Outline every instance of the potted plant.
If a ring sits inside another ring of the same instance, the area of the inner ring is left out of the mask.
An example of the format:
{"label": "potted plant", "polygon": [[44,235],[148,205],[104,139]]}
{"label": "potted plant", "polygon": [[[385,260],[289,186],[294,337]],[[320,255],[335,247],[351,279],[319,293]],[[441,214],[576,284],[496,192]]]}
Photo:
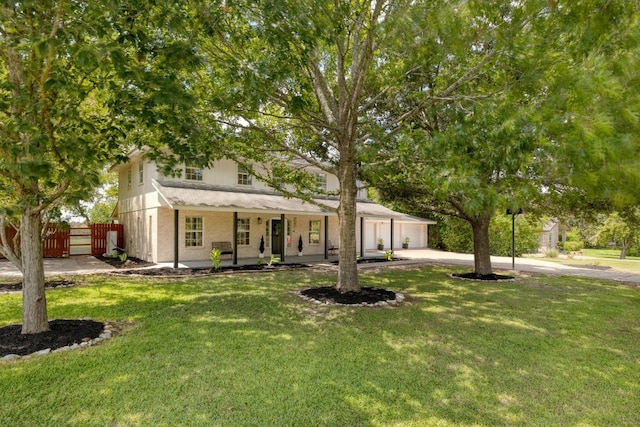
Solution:
{"label": "potted plant", "polygon": [[303,242],[301,234],[299,237],[298,246],[298,256],[302,256],[303,252]]}
{"label": "potted plant", "polygon": [[261,238],[259,248],[259,258],[262,259],[264,258],[265,243],[264,242],[264,236],[261,236]]}
{"label": "potted plant", "polygon": [[377,242],[377,249],[379,250],[383,250],[384,248],[384,240],[381,238],[379,238]]}
{"label": "potted plant", "polygon": [[404,239],[402,246],[403,249],[408,249],[409,245],[410,239],[407,235]]}

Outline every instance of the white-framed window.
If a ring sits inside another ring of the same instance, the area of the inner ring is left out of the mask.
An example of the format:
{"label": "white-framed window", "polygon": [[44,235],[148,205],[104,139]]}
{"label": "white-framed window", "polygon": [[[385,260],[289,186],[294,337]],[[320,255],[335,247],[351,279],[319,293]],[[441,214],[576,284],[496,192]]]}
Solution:
{"label": "white-framed window", "polygon": [[127,189],[129,189],[129,191],[132,187],[132,172],[131,168],[128,168],[127,173]]}
{"label": "white-framed window", "polygon": [[325,173],[316,173],[315,178],[316,178],[316,182],[322,190],[326,191],[327,189],[327,177]]}
{"label": "white-framed window", "polygon": [[139,185],[142,185],[144,182],[144,166],[143,162],[140,162],[138,165],[138,181]]}
{"label": "white-framed window", "polygon": [[185,247],[203,247],[203,217],[197,216],[185,216]]}
{"label": "white-framed window", "polygon": [[320,243],[321,221],[319,220],[310,220],[309,223],[309,244],[312,245],[319,245]]}
{"label": "white-framed window", "polygon": [[252,185],[252,177],[247,170],[243,166],[239,165],[238,164],[237,173],[237,184],[240,185],[245,185],[249,186]]}
{"label": "white-framed window", "polygon": [[250,218],[238,218],[237,223],[237,245],[241,246],[245,246],[250,244]]}
{"label": "white-framed window", "polygon": [[200,168],[194,166],[186,165],[185,168],[185,178],[186,180],[197,181],[203,181],[203,170]]}

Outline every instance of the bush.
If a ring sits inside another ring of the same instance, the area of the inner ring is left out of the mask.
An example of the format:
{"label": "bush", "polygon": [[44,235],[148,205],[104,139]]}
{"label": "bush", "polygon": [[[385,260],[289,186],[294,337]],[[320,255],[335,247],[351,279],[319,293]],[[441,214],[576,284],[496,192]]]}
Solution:
{"label": "bush", "polygon": [[562,243],[562,248],[564,251],[571,252],[575,252],[580,251],[585,248],[584,247],[584,242],[582,241],[568,241]]}
{"label": "bush", "polygon": [[[473,253],[473,238],[471,226],[468,222],[457,218],[445,218],[439,219],[437,230],[430,229],[430,246],[440,248],[448,251],[464,253]],[[511,256],[512,231],[511,226],[511,216],[505,215],[501,212],[497,212],[490,223],[490,250],[492,255],[503,256]],[[516,245],[515,252],[517,256],[527,253],[534,253],[538,250],[540,231],[538,224],[529,220],[526,216],[518,215],[515,222]],[[438,245],[435,240],[435,235],[441,239]]]}

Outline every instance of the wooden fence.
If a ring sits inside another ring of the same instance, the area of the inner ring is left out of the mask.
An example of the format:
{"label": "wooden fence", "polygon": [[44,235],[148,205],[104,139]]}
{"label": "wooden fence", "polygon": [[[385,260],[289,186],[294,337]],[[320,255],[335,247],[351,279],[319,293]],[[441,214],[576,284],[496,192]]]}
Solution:
{"label": "wooden fence", "polygon": [[[43,242],[43,254],[44,258],[62,257],[74,255],[101,255],[107,252],[109,231],[117,231],[117,248],[124,248],[124,232],[122,224],[92,224],[88,227],[82,228],[69,228],[57,230],[55,226],[48,227],[47,232],[47,236]],[[16,230],[11,227],[5,229],[7,238],[11,246],[13,245],[13,239],[16,234]],[[0,253],[0,258],[4,257]]]}

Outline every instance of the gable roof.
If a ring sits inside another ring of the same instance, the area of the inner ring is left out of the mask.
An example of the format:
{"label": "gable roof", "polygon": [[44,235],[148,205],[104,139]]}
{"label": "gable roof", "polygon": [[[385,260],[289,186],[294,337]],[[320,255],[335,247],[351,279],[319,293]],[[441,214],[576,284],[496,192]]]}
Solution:
{"label": "gable roof", "polygon": [[[331,216],[335,215],[340,200],[330,197],[324,198],[318,197],[317,201],[335,210],[330,210],[309,202],[294,198],[288,198],[272,191],[251,188],[216,186],[198,183],[189,183],[170,181],[161,181],[153,180],[152,184],[159,194],[161,203],[173,209],[205,210],[247,212],[254,212],[296,214],[314,214]],[[357,216],[387,219],[391,218],[403,222],[415,222],[435,224],[434,221],[414,217],[397,212],[371,201],[362,199],[357,201]]]}

